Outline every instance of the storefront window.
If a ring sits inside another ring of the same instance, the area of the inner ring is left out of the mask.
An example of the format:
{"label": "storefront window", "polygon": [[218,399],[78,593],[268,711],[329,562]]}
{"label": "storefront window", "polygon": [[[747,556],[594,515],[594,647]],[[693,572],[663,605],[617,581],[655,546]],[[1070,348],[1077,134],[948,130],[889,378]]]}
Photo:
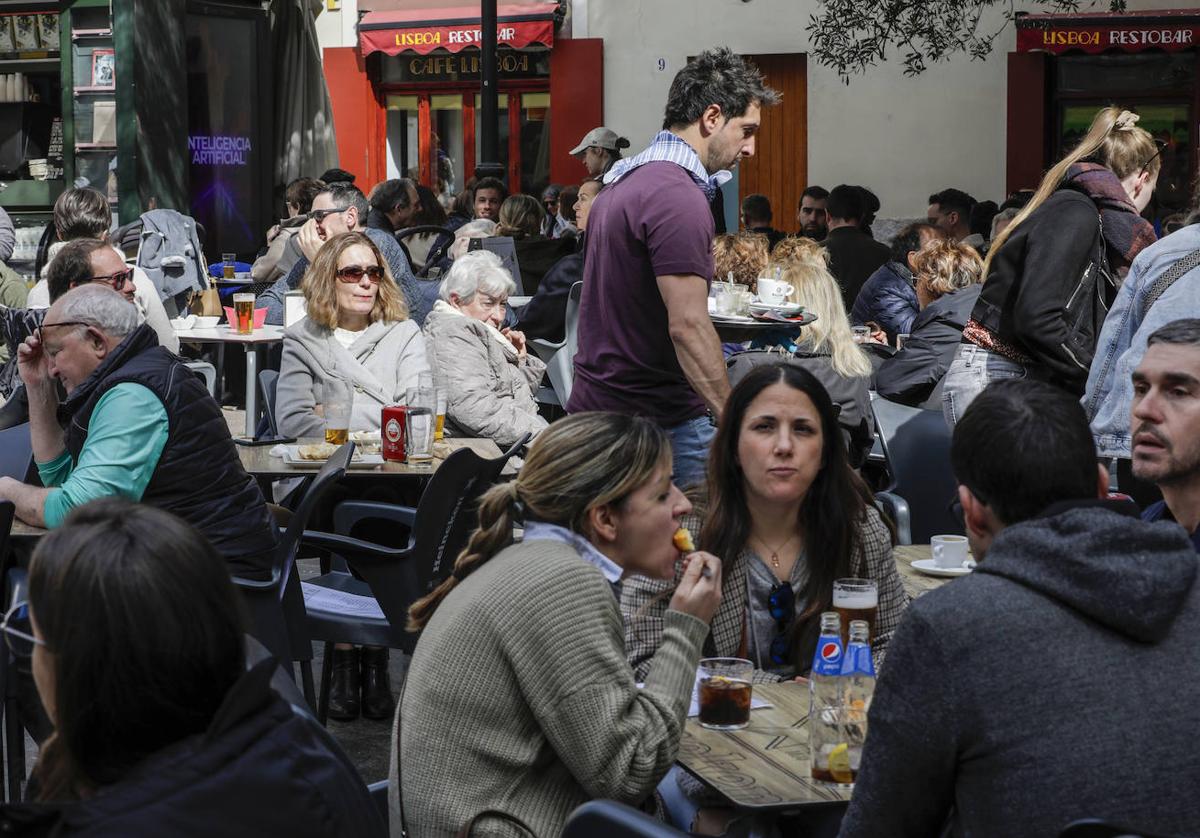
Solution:
{"label": "storefront window", "polygon": [[463,120],[463,98],[461,94],[431,95],[430,100],[432,131],[431,146],[435,155],[432,168],[435,193],[452,193],[460,189],[463,182],[463,155],[464,143]]}
{"label": "storefront window", "polygon": [[1173,93],[1190,95],[1195,75],[1195,54],[1190,52],[1175,53],[1146,53],[1122,55],[1082,55],[1060,56],[1056,60],[1058,94],[1087,94],[1119,98],[1122,93],[1154,92],[1159,95]]}
{"label": "storefront window", "polygon": [[387,179],[406,177],[419,178],[419,162],[418,157],[419,143],[418,96],[388,95],[386,99],[387,119]]}
{"label": "storefront window", "polygon": [[481,152],[481,131],[480,122],[483,113],[480,94],[475,95],[475,135],[474,142],[476,163],[491,162],[505,163],[508,159],[509,140],[508,95],[501,93],[498,97],[497,111],[498,115],[498,135],[497,148],[500,159],[499,161],[484,161]]}
{"label": "storefront window", "polygon": [[550,133],[549,129],[550,107],[550,93],[526,93],[521,95],[521,187],[524,192],[538,197],[549,181],[549,153]]}

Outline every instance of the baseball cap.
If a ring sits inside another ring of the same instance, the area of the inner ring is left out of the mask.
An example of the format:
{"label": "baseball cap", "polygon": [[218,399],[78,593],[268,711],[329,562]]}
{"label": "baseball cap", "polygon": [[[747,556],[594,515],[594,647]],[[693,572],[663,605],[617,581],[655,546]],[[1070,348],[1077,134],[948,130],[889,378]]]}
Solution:
{"label": "baseball cap", "polygon": [[589,147],[597,147],[614,151],[629,147],[629,141],[620,137],[617,133],[606,127],[597,127],[588,132],[576,147],[568,153],[573,156],[581,154]]}

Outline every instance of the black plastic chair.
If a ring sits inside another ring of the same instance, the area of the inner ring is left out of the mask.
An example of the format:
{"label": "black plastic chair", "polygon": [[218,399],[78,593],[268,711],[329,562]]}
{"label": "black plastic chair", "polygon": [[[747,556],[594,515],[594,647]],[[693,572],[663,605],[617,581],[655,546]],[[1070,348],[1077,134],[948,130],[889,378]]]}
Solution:
{"label": "black plastic chair", "polygon": [[573,811],[565,824],[562,833],[562,838],[677,838],[688,834],[681,831],[625,804],[610,800],[594,800],[583,804]]}
{"label": "black plastic chair", "polygon": [[298,575],[292,570],[308,519],[329,489],[345,474],[354,450],[354,442],[348,442],[337,450],[319,470],[305,492],[280,539],[273,558],[270,580],[253,580],[235,577],[234,581],[241,594],[254,629],[253,634],[270,650],[287,672],[291,672],[293,662],[299,662],[305,698],[316,707],[312,668],[312,647],[305,624],[304,604]]}
{"label": "black plastic chair", "polygon": [[281,435],[279,431],[276,416],[277,392],[279,371],[270,369],[259,370],[257,383],[263,406],[263,420],[266,424],[266,429],[272,439],[280,439]]}
{"label": "black plastic chair", "polygon": [[[7,802],[19,802],[22,798],[21,786],[25,779],[24,734],[19,715],[13,659],[6,642],[0,648],[0,694],[3,698],[3,707],[6,759],[4,764],[6,796]],[[14,604],[26,597],[26,573],[24,569],[12,568],[6,575],[6,596],[3,601],[5,613]],[[4,556],[15,516],[15,505],[10,502],[0,502],[0,556]]]}
{"label": "black plastic chair", "polygon": [[385,825],[387,825],[390,817],[388,796],[389,789],[388,780],[382,780],[368,785],[368,791],[373,802],[376,806],[380,813]]}
{"label": "black plastic chair", "polygon": [[0,431],[0,476],[7,476],[22,482],[31,482],[36,474],[33,457],[30,426],[28,422]]}
{"label": "black plastic chair", "polygon": [[871,404],[891,479],[886,491],[902,499],[908,507],[912,543],[927,544],[934,534],[964,534],[963,526],[950,510],[950,505],[956,496],[957,484],[950,462],[951,435],[941,413],[905,406],[875,396]]}
{"label": "black plastic chair", "polygon": [[440,234],[431,248],[421,269],[415,272],[415,277],[426,278],[431,267],[436,266],[446,254],[453,243],[456,231],[437,225],[419,225],[401,229],[395,233],[398,243],[405,247],[405,253],[411,264],[411,258],[404,243],[404,239],[417,235],[423,235],[431,233]]}
{"label": "black plastic chair", "polygon": [[[504,466],[527,443],[528,435],[498,458],[486,460],[467,447],[454,452],[436,469],[416,508],[348,500],[335,509],[335,533],[304,532],[304,546],[326,549],[343,558],[360,578],[338,568],[301,584],[311,639],[326,641],[317,717],[324,724],[331,680],[333,645],[339,643],[389,647],[411,654],[417,637],[405,630],[409,605],[445,580],[477,524],[476,504],[480,496],[499,480]],[[358,521],[381,518],[409,528],[408,545],[398,548],[385,547],[346,535]],[[323,588],[342,602],[322,602]]]}
{"label": "black plastic chair", "polygon": [[1059,833],[1059,838],[1174,838],[1156,833],[1154,834],[1121,826],[1117,826],[1098,819],[1085,819],[1072,822]]}

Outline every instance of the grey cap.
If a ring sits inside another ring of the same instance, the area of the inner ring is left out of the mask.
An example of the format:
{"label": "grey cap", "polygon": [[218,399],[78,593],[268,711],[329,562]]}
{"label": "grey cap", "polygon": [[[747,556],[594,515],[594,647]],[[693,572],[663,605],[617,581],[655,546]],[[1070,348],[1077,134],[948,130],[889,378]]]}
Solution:
{"label": "grey cap", "polygon": [[573,156],[581,154],[589,147],[597,147],[613,151],[629,147],[629,141],[620,137],[617,133],[606,127],[597,127],[588,132],[576,147],[568,153]]}

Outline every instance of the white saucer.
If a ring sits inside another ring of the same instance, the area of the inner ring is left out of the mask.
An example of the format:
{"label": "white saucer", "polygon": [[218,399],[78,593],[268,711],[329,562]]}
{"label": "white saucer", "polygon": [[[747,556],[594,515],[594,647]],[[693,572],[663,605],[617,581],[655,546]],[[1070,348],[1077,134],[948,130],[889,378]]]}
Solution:
{"label": "white saucer", "polygon": [[773,311],[785,316],[795,314],[802,310],[803,306],[799,303],[792,302],[774,303],[755,301],[749,305],[751,310]]}
{"label": "white saucer", "polygon": [[973,568],[969,567],[947,568],[938,566],[934,559],[921,559],[912,562],[912,567],[919,571],[928,575],[943,577],[956,577],[966,575],[972,572]]}

